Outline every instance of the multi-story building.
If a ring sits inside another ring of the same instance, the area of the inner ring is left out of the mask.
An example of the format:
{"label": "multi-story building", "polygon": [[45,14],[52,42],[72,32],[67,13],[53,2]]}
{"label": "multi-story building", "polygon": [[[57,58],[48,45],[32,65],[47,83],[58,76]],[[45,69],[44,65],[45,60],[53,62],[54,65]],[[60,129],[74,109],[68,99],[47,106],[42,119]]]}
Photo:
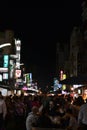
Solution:
{"label": "multi-story building", "polygon": [[84,0],[83,4],[82,2],[82,23],[81,27],[83,38],[82,46],[80,52],[78,56],[78,60],[80,60],[80,64],[78,68],[78,73],[81,74],[87,74],[87,0]]}
{"label": "multi-story building", "polygon": [[85,74],[86,76],[87,72],[87,1],[85,0],[82,4],[82,23],[80,27],[74,27],[71,35],[70,42],[70,65],[71,63],[70,68],[70,76],[84,75]]}
{"label": "multi-story building", "polygon": [[3,32],[0,32],[0,45],[6,43],[11,43],[11,46],[7,46],[1,49],[0,50],[2,53],[3,54],[15,54],[15,45],[14,36],[14,32],[11,30],[7,30]]}
{"label": "multi-story building", "polygon": [[20,57],[21,45],[21,41],[19,40],[14,39],[14,32],[10,30],[7,30],[3,32],[0,32],[0,45],[4,45],[5,43],[9,43],[12,45],[10,46],[5,46],[1,48],[0,49],[1,53],[0,51],[0,76],[1,80],[0,80],[2,83],[7,85],[8,83],[10,87],[14,89],[14,86],[16,82],[15,82],[18,76],[20,79],[21,75],[20,60],[21,55]]}
{"label": "multi-story building", "polygon": [[[56,75],[59,76],[61,69],[65,74],[67,72],[68,73],[67,67],[68,68],[67,66],[66,68],[67,61],[68,63],[69,52],[69,48],[68,44],[64,44],[58,43],[55,45],[57,45],[56,50],[57,48],[56,53]],[[67,71],[66,72],[66,70],[67,70]]]}
{"label": "multi-story building", "polygon": [[[80,52],[82,45],[81,47],[82,43],[82,34],[80,30],[80,27],[74,27],[71,34],[70,41],[70,55],[69,59],[70,63],[70,76],[77,76],[79,71],[79,68],[78,67],[80,64],[81,59],[79,59],[78,58],[78,54],[79,56]],[[79,62],[77,61],[79,60]]]}
{"label": "multi-story building", "polygon": [[87,1],[85,0],[84,1],[82,4],[82,24],[78,27],[74,27],[71,34],[70,41],[70,55],[69,59],[70,67],[70,76],[75,76],[87,74]]}

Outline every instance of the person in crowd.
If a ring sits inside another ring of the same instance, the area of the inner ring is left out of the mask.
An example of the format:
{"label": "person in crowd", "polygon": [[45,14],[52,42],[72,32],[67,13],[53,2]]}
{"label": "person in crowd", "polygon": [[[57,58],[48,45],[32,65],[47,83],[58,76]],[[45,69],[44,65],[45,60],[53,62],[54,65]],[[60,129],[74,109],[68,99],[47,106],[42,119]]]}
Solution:
{"label": "person in crowd", "polygon": [[1,90],[0,93],[0,130],[2,130],[5,118],[7,113],[7,109],[5,101],[2,95]]}
{"label": "person in crowd", "polygon": [[86,130],[87,128],[87,100],[86,98],[86,103],[85,103],[82,105],[81,105],[78,115],[78,130]]}
{"label": "person in crowd", "polygon": [[57,112],[55,111],[57,110],[56,106],[53,101],[54,100],[50,100],[48,105],[47,108],[47,109],[49,116],[53,117],[56,116]]}
{"label": "person in crowd", "polygon": [[25,106],[23,97],[19,96],[20,97],[16,96],[15,98],[14,105],[15,103],[14,108],[15,113],[14,111],[15,115],[15,120],[16,126],[16,130],[19,130],[21,127],[21,130],[24,130],[25,129],[25,125],[26,113],[26,106]]}
{"label": "person in crowd", "polygon": [[53,123],[50,117],[46,108],[45,109],[44,107],[39,115],[38,120],[37,118],[36,126],[34,127],[45,128],[52,128],[53,124]]}
{"label": "person in crowd", "polygon": [[26,119],[26,130],[32,130],[33,124],[34,126],[38,118],[38,107],[37,106],[33,106],[32,109],[32,110],[28,115]]}
{"label": "person in crowd", "polygon": [[66,130],[77,130],[77,121],[73,113],[72,109],[68,109],[66,112],[66,113],[69,118],[68,126],[67,126]]}
{"label": "person in crowd", "polygon": [[7,112],[5,122],[6,130],[13,130],[15,126],[16,122],[15,124],[14,111],[15,106],[14,108],[15,104],[12,99],[12,96],[10,95],[8,96],[6,96],[5,100],[7,108]]}
{"label": "person in crowd", "polygon": [[38,99],[38,96],[33,96],[32,103],[31,102],[32,107],[35,106],[40,107],[40,103]]}

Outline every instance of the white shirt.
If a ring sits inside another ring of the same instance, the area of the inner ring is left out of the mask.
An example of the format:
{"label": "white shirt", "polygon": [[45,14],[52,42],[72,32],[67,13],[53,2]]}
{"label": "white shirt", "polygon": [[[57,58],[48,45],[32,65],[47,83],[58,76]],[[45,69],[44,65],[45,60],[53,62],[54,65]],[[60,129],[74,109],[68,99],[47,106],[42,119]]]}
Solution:
{"label": "white shirt", "polygon": [[37,115],[33,114],[33,112],[30,112],[27,118],[26,119],[26,130],[32,130],[32,123],[35,123],[38,117]]}

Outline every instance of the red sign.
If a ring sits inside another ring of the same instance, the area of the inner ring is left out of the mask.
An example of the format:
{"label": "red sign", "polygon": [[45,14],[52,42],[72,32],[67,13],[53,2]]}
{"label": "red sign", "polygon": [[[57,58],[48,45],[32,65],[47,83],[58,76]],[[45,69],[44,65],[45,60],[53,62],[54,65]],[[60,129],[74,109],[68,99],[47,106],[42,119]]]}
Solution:
{"label": "red sign", "polygon": [[15,78],[17,78],[21,77],[21,70],[15,70]]}

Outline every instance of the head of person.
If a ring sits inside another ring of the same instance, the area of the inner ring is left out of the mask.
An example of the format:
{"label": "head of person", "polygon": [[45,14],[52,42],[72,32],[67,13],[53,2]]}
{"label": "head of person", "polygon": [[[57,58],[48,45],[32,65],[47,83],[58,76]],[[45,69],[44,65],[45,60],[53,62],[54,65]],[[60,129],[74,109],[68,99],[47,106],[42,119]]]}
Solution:
{"label": "head of person", "polygon": [[49,101],[49,107],[52,108],[54,107],[54,102],[53,101]]}
{"label": "head of person", "polygon": [[36,114],[40,111],[39,110],[37,106],[33,106],[32,108],[32,112],[35,114]]}

